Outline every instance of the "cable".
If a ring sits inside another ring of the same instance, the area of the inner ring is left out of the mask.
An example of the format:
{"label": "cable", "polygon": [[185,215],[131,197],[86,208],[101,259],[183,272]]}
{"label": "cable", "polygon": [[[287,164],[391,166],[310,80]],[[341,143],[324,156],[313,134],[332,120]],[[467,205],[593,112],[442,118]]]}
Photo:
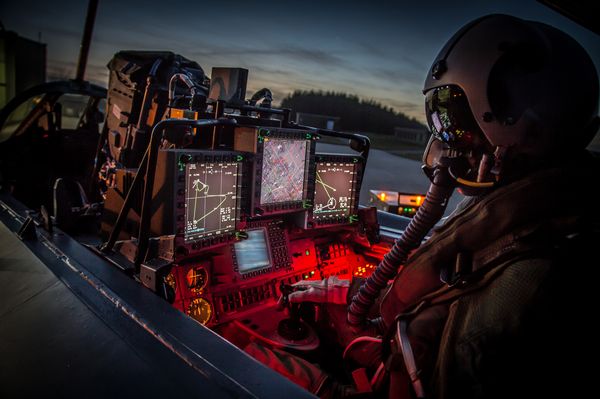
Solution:
{"label": "cable", "polygon": [[194,83],[186,74],[182,73],[176,73],[171,76],[169,83],[168,94],[168,106],[172,108],[175,95],[176,84],[178,80],[182,81],[188,88],[191,94],[192,98],[190,101],[190,107],[192,104],[194,96],[195,97],[197,89]]}
{"label": "cable", "polygon": [[256,105],[258,101],[262,99],[263,101],[262,106],[266,108],[270,107],[273,100],[273,96],[271,90],[267,88],[263,88],[255,93],[251,98],[249,101],[249,105],[254,106]]}

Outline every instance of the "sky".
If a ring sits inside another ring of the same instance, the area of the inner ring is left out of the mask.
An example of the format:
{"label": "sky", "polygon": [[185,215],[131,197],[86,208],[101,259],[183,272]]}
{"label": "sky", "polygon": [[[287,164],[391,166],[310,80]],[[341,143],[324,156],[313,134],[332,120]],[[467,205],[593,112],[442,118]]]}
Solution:
{"label": "sky", "polygon": [[[106,65],[113,55],[120,50],[169,50],[198,62],[209,76],[213,66],[240,67],[249,69],[248,95],[263,87],[273,90],[275,105],[294,90],[319,90],[352,93],[364,99],[372,99],[424,122],[422,86],[431,63],[447,39],[464,24],[480,16],[492,13],[503,13],[547,23],[565,31],[584,45],[600,71],[600,37],[534,0],[425,1],[277,0],[179,1],[100,0],[91,47],[86,79],[107,87],[108,73]],[[6,29],[14,31],[25,37],[47,43],[48,79],[73,78],[87,9],[87,0],[20,0],[0,2],[0,19]]]}

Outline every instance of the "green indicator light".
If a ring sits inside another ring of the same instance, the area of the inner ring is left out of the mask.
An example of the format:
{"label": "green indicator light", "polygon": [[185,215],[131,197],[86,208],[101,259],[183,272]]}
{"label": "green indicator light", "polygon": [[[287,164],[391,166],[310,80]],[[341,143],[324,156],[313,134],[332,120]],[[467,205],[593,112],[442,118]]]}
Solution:
{"label": "green indicator light", "polygon": [[358,216],[356,215],[350,215],[349,220],[351,223],[359,221],[358,220]]}
{"label": "green indicator light", "polygon": [[356,163],[358,162],[358,158],[353,158],[353,162]]}
{"label": "green indicator light", "polygon": [[306,139],[311,139],[312,137],[313,136],[309,133],[306,134]]}
{"label": "green indicator light", "polygon": [[248,233],[244,231],[236,231],[235,234],[236,239],[240,240],[243,239],[247,239],[248,237]]}
{"label": "green indicator light", "polygon": [[263,143],[264,139],[263,135],[264,136],[268,136],[270,132],[269,130],[263,129],[259,129],[257,139],[259,143]]}
{"label": "green indicator light", "polygon": [[180,171],[183,171],[185,168],[186,163],[190,162],[192,160],[192,156],[188,154],[182,154],[179,158],[178,163],[178,167]]}
{"label": "green indicator light", "polygon": [[311,202],[309,201],[303,201],[303,208],[311,208],[312,206]]}
{"label": "green indicator light", "polygon": [[310,255],[310,250],[307,249],[305,252],[305,255],[308,256]]}
{"label": "green indicator light", "polygon": [[241,155],[237,155],[236,159],[238,162],[243,161],[243,156]]}

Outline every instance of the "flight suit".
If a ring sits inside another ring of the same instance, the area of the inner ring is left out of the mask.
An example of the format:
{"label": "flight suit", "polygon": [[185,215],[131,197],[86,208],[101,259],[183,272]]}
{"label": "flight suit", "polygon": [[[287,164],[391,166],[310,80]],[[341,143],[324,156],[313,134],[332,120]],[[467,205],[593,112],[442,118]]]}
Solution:
{"label": "flight suit", "polygon": [[[391,338],[391,345],[372,345],[365,367],[372,372],[380,361],[385,365],[387,381],[379,386],[384,390],[371,394],[375,396],[402,398],[413,396],[402,355],[393,341],[398,315],[408,314],[408,333],[421,380],[429,397],[536,397],[564,391],[569,397],[583,386],[576,376],[586,374],[574,357],[586,352],[597,340],[589,320],[599,302],[595,295],[598,272],[598,254],[593,254],[599,240],[599,204],[590,197],[579,196],[590,182],[597,181],[595,162],[584,168],[585,163],[540,171],[471,201],[435,230],[429,240],[414,252],[378,302],[382,330],[376,331],[371,327],[367,335],[383,335],[385,341]],[[327,382],[327,377],[319,368],[289,354],[264,355],[258,359],[277,370],[286,369],[289,376],[298,364],[311,371],[295,377],[308,378],[302,385],[324,397],[337,397],[356,393],[352,389]],[[361,334],[345,323],[344,310],[338,306],[326,306],[338,335],[339,344],[344,346]],[[458,258],[464,265],[457,273]]]}

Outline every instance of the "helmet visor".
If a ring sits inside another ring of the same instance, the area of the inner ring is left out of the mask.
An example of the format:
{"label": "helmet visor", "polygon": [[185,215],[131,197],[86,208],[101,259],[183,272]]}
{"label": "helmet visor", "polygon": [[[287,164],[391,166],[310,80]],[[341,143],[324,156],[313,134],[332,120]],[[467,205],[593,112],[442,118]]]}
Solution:
{"label": "helmet visor", "polygon": [[484,137],[473,115],[464,92],[457,86],[449,85],[431,89],[426,94],[426,99],[425,104],[427,120],[432,134],[438,139],[452,148],[459,149],[466,149],[476,147]]}

